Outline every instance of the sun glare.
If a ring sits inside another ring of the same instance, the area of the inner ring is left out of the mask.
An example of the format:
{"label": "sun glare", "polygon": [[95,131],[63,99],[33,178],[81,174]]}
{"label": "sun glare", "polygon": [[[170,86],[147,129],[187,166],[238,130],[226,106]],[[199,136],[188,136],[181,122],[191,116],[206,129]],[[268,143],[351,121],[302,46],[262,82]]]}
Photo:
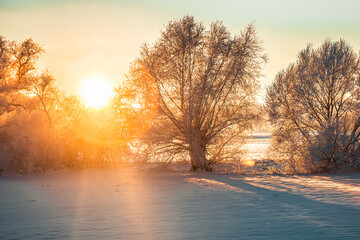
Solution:
{"label": "sun glare", "polygon": [[84,81],[80,90],[80,95],[83,99],[85,102],[86,107],[95,108],[99,108],[103,107],[107,105],[110,99],[113,94],[113,88],[110,83],[103,78],[101,77],[92,77],[85,80]]}
{"label": "sun glare", "polygon": [[248,166],[254,166],[255,165],[255,161],[251,159],[247,158],[243,159],[242,158],[241,163],[242,163]]}

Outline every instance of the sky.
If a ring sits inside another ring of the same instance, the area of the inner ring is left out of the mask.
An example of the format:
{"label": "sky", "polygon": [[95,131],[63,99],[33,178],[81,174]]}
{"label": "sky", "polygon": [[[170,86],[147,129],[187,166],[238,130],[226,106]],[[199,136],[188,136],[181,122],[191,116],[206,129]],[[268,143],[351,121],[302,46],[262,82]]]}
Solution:
{"label": "sky", "polygon": [[22,40],[31,38],[42,46],[46,51],[40,60],[40,64],[50,70],[57,80],[60,87],[70,94],[75,94],[79,92],[82,83],[87,79],[100,76],[110,82],[113,86],[117,86],[124,78],[129,69],[130,63],[138,56],[141,45],[146,42],[153,43],[160,37],[160,32],[169,21],[179,19],[186,15],[193,15],[197,21],[202,21],[207,27],[212,21],[220,20],[234,34],[238,34],[250,23],[254,22],[259,36],[269,57],[269,61],[263,69],[264,76],[260,79],[263,94],[265,89],[274,78],[277,72],[287,67],[290,63],[295,61],[298,53],[310,42],[317,48],[327,37],[333,40],[346,39],[357,53],[360,49],[360,0],[304,0],[300,1],[288,0],[186,0],[179,1],[165,0],[148,1],[144,0],[98,0],[0,0],[0,35],[10,40]]}

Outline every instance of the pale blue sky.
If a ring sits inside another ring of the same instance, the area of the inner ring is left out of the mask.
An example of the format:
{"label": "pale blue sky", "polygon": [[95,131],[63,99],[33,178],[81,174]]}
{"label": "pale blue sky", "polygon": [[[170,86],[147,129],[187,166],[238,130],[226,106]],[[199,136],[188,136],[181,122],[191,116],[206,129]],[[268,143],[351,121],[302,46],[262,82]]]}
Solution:
{"label": "pale blue sky", "polygon": [[0,0],[0,35],[4,36],[10,40],[21,40],[31,37],[45,48],[46,53],[42,59],[42,64],[48,67],[54,74],[63,88],[72,93],[77,91],[82,80],[93,75],[104,76],[115,85],[121,81],[128,70],[130,62],[137,56],[142,42],[154,42],[159,36],[159,32],[169,20],[178,19],[187,14],[195,16],[195,19],[207,25],[212,21],[221,20],[230,29],[233,34],[237,34],[248,24],[254,21],[260,38],[264,41],[264,47],[270,59],[263,72],[265,76],[260,80],[264,88],[274,77],[277,72],[295,60],[298,52],[311,42],[318,47],[327,37],[336,40],[342,38],[350,42],[356,51],[360,51],[360,1],[309,0],[296,1],[276,0],[269,1],[259,0],[246,1],[226,0],[196,0],[168,1],[159,0],[155,1],[127,1],[107,0],[103,1],[75,0],[63,0],[59,1],[51,0]]}

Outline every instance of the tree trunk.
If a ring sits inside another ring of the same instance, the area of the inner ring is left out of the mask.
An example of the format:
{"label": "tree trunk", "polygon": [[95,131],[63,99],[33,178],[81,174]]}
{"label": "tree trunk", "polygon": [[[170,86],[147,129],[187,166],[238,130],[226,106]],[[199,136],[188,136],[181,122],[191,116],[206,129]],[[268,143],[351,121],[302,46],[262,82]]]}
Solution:
{"label": "tree trunk", "polygon": [[203,169],[210,172],[212,171],[212,167],[211,169],[210,163],[206,158],[206,146],[201,146],[200,142],[199,144],[199,139],[193,139],[193,140],[190,144],[190,153],[191,167],[191,171],[195,171],[198,169]]}

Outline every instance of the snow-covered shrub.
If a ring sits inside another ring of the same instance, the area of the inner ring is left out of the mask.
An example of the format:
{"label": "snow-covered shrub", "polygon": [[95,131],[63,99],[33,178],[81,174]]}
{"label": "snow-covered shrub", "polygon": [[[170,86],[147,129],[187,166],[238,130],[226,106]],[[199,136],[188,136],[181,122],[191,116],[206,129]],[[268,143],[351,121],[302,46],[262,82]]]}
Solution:
{"label": "snow-covered shrub", "polygon": [[61,167],[62,162],[64,155],[64,149],[59,138],[52,129],[48,127],[48,122],[45,115],[38,112],[33,112],[30,114],[20,111],[19,112],[6,116],[2,116],[2,121],[8,121],[1,130],[0,161],[0,168],[10,171],[19,173],[40,172],[50,169]]}

